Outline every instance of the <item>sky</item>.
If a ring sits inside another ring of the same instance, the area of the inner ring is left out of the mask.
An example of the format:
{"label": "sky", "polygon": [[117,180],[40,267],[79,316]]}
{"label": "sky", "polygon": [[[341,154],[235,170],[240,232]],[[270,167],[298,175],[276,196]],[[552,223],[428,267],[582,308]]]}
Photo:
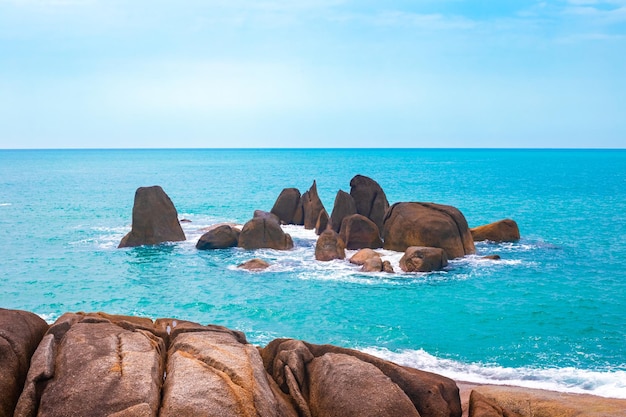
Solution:
{"label": "sky", "polygon": [[626,0],[474,1],[452,0],[377,1],[307,0],[0,0],[0,148],[175,148],[264,147],[537,148],[626,148]]}

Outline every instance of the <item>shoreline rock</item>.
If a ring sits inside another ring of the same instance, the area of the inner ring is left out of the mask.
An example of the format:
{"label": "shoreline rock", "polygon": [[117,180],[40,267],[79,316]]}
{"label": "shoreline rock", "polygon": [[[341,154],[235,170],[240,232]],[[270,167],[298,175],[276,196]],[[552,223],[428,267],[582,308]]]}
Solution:
{"label": "shoreline rock", "polygon": [[[49,326],[35,314],[18,310],[0,309],[0,375],[7,375],[9,352],[27,352],[20,376],[25,383],[17,387],[19,400],[2,403],[1,416],[25,417],[37,415],[43,417],[69,415],[112,416],[189,416],[200,415],[284,417],[339,415],[345,416],[498,417],[551,417],[555,416],[598,417],[619,417],[626,409],[626,400],[498,385],[484,385],[452,380],[436,374],[402,366],[359,351],[330,345],[317,345],[294,339],[275,339],[263,348],[250,345],[243,333],[220,326],[200,324],[172,318],[156,319],[100,313],[66,313]],[[10,341],[10,351],[2,341]],[[3,386],[2,399],[8,391]]]}

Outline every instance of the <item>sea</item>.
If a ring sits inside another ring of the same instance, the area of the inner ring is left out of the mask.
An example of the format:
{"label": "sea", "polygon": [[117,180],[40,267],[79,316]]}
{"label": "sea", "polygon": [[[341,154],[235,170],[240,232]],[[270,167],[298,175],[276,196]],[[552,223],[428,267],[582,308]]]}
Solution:
{"label": "sea", "polygon": [[[261,346],[276,338],[290,338],[357,349],[402,364],[470,382],[504,384],[626,399],[626,150],[429,149],[122,149],[118,150],[0,150],[0,307],[32,311],[51,323],[66,312],[103,312],[154,318],[169,317],[243,330],[251,343]],[[445,270],[431,273],[403,273],[398,266],[401,253],[381,250],[384,259],[390,260],[397,273],[364,273],[346,260],[321,262],[314,260],[315,233],[300,226],[283,226],[296,245],[290,251],[228,249],[199,252],[194,246],[207,227],[223,222],[245,224],[257,209],[269,211],[283,188],[295,187],[304,192],[316,181],[319,195],[329,214],[338,190],[350,191],[350,179],[359,173],[378,181],[391,203],[405,201],[433,202],[455,206],[464,214],[471,228],[509,217],[518,223],[522,239],[513,243],[477,243],[477,254],[452,260]],[[118,250],[119,241],[130,230],[134,192],[140,186],[161,185],[176,206],[187,241]],[[267,270],[254,272],[237,269],[237,264],[258,257],[272,264]],[[482,259],[489,254],[500,254],[501,260]]]}

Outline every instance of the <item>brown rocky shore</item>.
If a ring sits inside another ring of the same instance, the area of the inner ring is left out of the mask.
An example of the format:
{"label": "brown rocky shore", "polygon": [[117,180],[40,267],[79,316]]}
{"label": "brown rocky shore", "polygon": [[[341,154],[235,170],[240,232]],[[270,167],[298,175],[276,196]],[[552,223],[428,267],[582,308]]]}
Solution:
{"label": "brown rocky shore", "polygon": [[17,310],[0,309],[0,416],[110,416],[114,417],[149,416],[274,416],[278,417],[353,416],[485,417],[626,416],[626,400],[611,399],[502,386],[481,386],[453,381],[443,376],[398,365],[361,352],[329,345],[317,345],[290,339],[277,339],[262,348],[249,344],[243,333],[220,326],[206,325],[175,319],[156,319],[95,313],[66,313],[50,326],[34,313]]}

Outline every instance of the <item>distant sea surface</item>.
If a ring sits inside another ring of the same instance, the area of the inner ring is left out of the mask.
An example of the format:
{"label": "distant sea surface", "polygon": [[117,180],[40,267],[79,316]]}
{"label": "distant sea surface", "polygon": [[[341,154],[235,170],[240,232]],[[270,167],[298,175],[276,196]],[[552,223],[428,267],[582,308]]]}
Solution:
{"label": "distant sea surface", "polygon": [[[508,384],[626,398],[626,150],[314,150],[56,150],[0,151],[0,307],[33,311],[51,323],[65,312],[94,311],[159,318],[171,317],[221,325],[244,331],[251,343],[263,345],[280,336],[358,349],[407,365],[472,382]],[[224,222],[245,223],[257,208],[269,211],[283,188],[296,187],[305,192],[316,179],[320,196],[329,214],[338,190],[350,191],[349,180],[356,174],[368,175],[382,186],[390,202],[419,201],[453,205],[462,211],[471,227],[506,218],[517,220],[523,238],[517,243],[479,243],[476,255],[452,261],[445,271],[427,274],[403,274],[398,267],[399,253],[382,251],[399,272],[395,275],[362,273],[347,261],[319,262],[314,260],[315,233],[294,225],[284,227],[296,242],[294,251],[195,250],[195,243],[208,225]],[[161,185],[178,209],[187,238],[186,242],[117,250],[118,241],[130,230],[133,200],[136,187]],[[273,264],[266,272],[238,271],[237,264],[258,256]],[[500,254],[501,261],[480,259],[487,254]]]}

